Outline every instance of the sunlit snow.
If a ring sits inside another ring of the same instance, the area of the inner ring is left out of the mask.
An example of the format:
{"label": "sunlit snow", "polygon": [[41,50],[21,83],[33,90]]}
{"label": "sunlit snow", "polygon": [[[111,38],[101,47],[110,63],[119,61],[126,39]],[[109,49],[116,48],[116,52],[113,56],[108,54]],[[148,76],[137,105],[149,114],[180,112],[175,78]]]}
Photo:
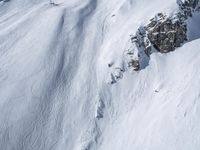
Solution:
{"label": "sunlit snow", "polygon": [[188,20],[188,41],[181,47],[167,54],[153,53],[147,66],[139,72],[123,72],[123,78],[113,85],[109,83],[111,70],[110,66],[119,67],[122,63],[123,53],[131,34],[135,33],[139,26],[145,24],[157,13],[162,12],[170,14],[178,10],[176,0],[56,0],[51,5],[49,0],[12,0],[8,1],[0,1],[0,150],[200,150],[200,144],[200,16],[198,12]]}

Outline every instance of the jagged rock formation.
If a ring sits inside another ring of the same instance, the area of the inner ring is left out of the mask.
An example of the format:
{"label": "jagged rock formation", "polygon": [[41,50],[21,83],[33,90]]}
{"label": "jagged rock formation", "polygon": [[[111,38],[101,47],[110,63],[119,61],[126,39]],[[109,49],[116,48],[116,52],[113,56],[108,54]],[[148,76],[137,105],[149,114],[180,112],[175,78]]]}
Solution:
{"label": "jagged rock formation", "polygon": [[175,48],[180,47],[183,42],[187,40],[187,34],[186,36],[187,30],[187,28],[185,22],[183,21],[176,15],[175,16],[171,18],[161,13],[157,14],[145,28],[146,28],[148,38],[155,48],[159,51],[163,53],[166,53],[175,50]]}
{"label": "jagged rock formation", "polygon": [[180,13],[186,17],[187,19],[188,15],[190,17],[192,17],[192,12],[196,11],[200,9],[199,2],[199,0],[177,0],[177,2],[179,6]]}
{"label": "jagged rock formation", "polygon": [[124,54],[126,62],[125,64],[127,64],[126,68],[131,69],[135,70],[133,71],[138,71],[140,69],[139,56],[140,58],[139,52],[136,45],[137,40],[136,37],[130,37],[132,38],[128,41],[130,44],[130,46],[126,49]]}
{"label": "jagged rock formation", "polygon": [[129,46],[125,49],[124,56],[125,60],[126,68],[132,71],[138,71],[142,68],[144,67],[146,59],[147,61],[150,53],[151,53],[150,51],[152,50],[152,46],[148,38],[147,38],[145,29],[142,25],[138,30],[135,36],[131,35],[131,37],[127,45]]}
{"label": "jagged rock formation", "polygon": [[171,17],[168,17],[168,16],[161,13],[157,14],[154,18],[151,19],[149,24],[145,27],[147,34],[147,36],[150,41],[157,50],[163,53],[166,53],[175,50],[176,48],[182,46],[180,45],[186,41],[187,41],[187,27],[185,21],[189,18],[187,17],[192,17],[192,13],[199,10],[199,0],[189,0],[181,1],[183,0],[178,0],[177,3],[179,6],[179,12],[178,12]]}
{"label": "jagged rock formation", "polygon": [[133,71],[138,71],[143,68],[144,68],[147,63],[144,61],[148,61],[147,56],[149,57],[155,50],[160,52],[163,53],[167,53],[171,51],[173,51],[178,47],[180,47],[186,40],[187,42],[187,29],[186,20],[190,17],[192,17],[193,12],[198,11],[200,10],[200,7],[199,0],[178,0],[177,3],[179,7],[179,11],[172,16],[168,16],[162,13],[158,13],[154,18],[150,19],[150,23],[145,26],[141,26],[136,33],[135,36],[131,36],[131,40],[132,45],[130,45],[128,49],[125,49],[125,62],[130,70],[131,67]]}
{"label": "jagged rock formation", "polygon": [[176,0],[179,7],[179,11],[175,13],[171,16],[167,16],[166,14],[162,13],[158,13],[154,18],[150,19],[150,23],[145,26],[140,26],[137,31],[135,35],[131,35],[127,43],[127,46],[124,51],[124,65],[123,69],[119,68],[114,70],[111,74],[111,84],[113,84],[123,77],[123,73],[125,70],[136,71],[143,69],[147,66],[150,59],[151,54],[156,51],[163,53],[167,53],[173,51],[187,41],[187,27],[186,22],[189,17],[192,17],[193,13],[200,10],[200,0]]}

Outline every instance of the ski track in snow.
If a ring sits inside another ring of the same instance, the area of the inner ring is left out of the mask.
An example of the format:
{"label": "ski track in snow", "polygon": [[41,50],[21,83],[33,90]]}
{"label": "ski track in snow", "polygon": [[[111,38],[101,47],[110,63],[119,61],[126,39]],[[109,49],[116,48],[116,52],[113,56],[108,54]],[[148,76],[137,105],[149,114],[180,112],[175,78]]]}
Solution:
{"label": "ski track in snow", "polygon": [[176,0],[170,0],[166,2],[159,0],[142,0],[113,0],[109,1],[103,0],[57,0],[58,6],[50,5],[48,0],[23,1],[11,0],[7,2],[0,2],[0,150],[129,150],[161,150],[198,150],[200,146],[200,102],[200,78],[199,73],[200,57],[199,53],[200,47],[200,36],[199,29],[200,21],[198,12],[193,18],[188,20],[188,32],[189,42],[175,51],[167,54],[153,53],[148,66],[139,72],[130,73],[125,71],[122,79],[117,84],[111,85],[107,83],[111,71],[108,65],[111,61],[115,67],[120,67],[124,49],[129,38],[129,35],[135,33],[139,26],[145,23],[158,12],[171,13],[176,10]]}

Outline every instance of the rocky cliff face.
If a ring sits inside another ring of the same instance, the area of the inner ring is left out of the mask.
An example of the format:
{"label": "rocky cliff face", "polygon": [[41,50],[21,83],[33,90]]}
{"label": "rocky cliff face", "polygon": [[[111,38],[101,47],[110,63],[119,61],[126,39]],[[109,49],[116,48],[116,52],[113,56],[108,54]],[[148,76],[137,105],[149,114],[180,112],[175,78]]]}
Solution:
{"label": "rocky cliff face", "polygon": [[163,53],[166,53],[175,50],[176,47],[180,47],[183,42],[187,40],[187,34],[186,36],[187,30],[187,28],[184,22],[176,15],[175,16],[170,18],[165,15],[161,13],[160,13],[154,17],[149,24],[145,27],[147,32],[147,36],[150,41],[157,50]]}
{"label": "rocky cliff face", "polygon": [[166,53],[175,50],[176,48],[182,46],[180,45],[186,41],[187,41],[187,28],[186,23],[185,23],[188,18],[188,17],[192,17],[193,12],[198,11],[199,9],[199,0],[189,0],[181,1],[183,0],[178,0],[177,3],[179,7],[179,12],[175,13],[172,17],[168,17],[168,16],[161,13],[157,14],[154,18],[151,19],[149,24],[145,27],[147,34],[147,36],[150,41],[157,50],[163,53]]}
{"label": "rocky cliff face", "polygon": [[144,61],[148,60],[147,59],[146,56],[150,56],[154,51],[158,51],[162,53],[167,53],[171,51],[173,51],[178,47],[180,47],[183,43],[187,41],[187,29],[186,20],[190,17],[192,17],[193,12],[198,11],[200,10],[200,7],[199,0],[178,0],[177,3],[179,7],[179,11],[172,16],[168,16],[162,13],[158,13],[154,18],[150,19],[150,23],[145,26],[140,27],[135,35],[131,37],[131,41],[132,45],[127,49],[125,54],[126,61],[128,60],[128,68],[132,68],[133,70],[137,71],[145,67],[144,65]]}
{"label": "rocky cliff face", "polygon": [[150,59],[150,55],[155,52],[167,53],[173,51],[187,41],[187,26],[186,22],[188,18],[193,16],[193,13],[200,10],[200,0],[176,0],[179,7],[179,10],[171,16],[167,16],[167,15],[163,13],[159,13],[154,16],[154,18],[150,19],[149,23],[144,26],[140,26],[137,31],[134,35],[130,35],[130,38],[127,43],[127,46],[124,51],[123,62],[124,65],[116,68],[112,71],[111,76],[111,84],[115,83],[123,77],[123,72],[127,70],[128,71],[139,71],[145,68],[148,64]]}
{"label": "rocky cliff face", "polygon": [[111,74],[111,84],[113,84],[123,77],[123,73],[126,71],[134,72],[135,71],[139,71],[144,68],[149,64],[150,56],[153,52],[167,53],[173,51],[177,48],[184,44],[187,40],[187,26],[186,22],[188,18],[193,16],[193,13],[200,10],[200,0],[177,0],[177,4],[179,8],[177,12],[170,16],[163,13],[159,13],[155,15],[152,19],[150,19],[148,24],[144,26],[140,26],[137,31],[134,35],[130,35],[130,38],[127,43],[127,46],[124,51],[123,58],[123,66],[121,66],[114,68]]}
{"label": "rocky cliff face", "polygon": [[199,10],[200,6],[199,5],[199,0],[177,0],[177,3],[179,6],[180,13],[186,18],[189,16],[190,17],[192,17],[192,13],[195,11]]}

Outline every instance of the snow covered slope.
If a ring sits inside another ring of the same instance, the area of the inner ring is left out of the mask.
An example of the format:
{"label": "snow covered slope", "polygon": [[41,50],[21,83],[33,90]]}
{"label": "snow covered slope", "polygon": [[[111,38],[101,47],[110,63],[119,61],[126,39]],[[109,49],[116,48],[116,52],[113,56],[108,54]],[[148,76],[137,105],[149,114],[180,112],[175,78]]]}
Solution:
{"label": "snow covered slope", "polygon": [[109,84],[111,68],[107,65],[111,64],[116,68],[121,67],[123,54],[130,34],[134,34],[140,25],[146,24],[156,13],[163,12],[170,14],[178,10],[175,0],[108,0],[55,0],[59,5],[50,4],[48,0],[11,0],[6,2],[0,1],[0,150],[123,150],[198,150],[200,146],[200,78],[199,74],[200,56],[200,35],[199,31],[200,17],[198,12],[188,20],[188,42],[176,51],[166,54],[155,53],[151,55],[149,65],[139,72],[125,72],[122,79],[114,85]]}

